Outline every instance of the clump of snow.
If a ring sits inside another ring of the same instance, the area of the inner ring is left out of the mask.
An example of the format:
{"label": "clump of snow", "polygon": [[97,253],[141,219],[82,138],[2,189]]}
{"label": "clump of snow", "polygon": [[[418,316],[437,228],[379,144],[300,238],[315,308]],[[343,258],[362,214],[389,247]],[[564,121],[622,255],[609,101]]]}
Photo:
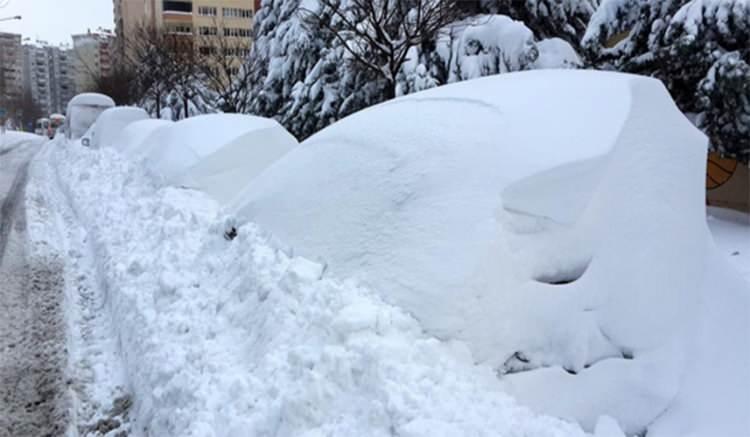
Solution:
{"label": "clump of snow", "polygon": [[450,70],[456,74],[456,80],[464,80],[489,75],[521,70],[536,59],[538,55],[535,45],[533,33],[523,23],[502,15],[475,16],[461,33],[454,64]]}
{"label": "clump of snow", "polygon": [[533,69],[566,68],[580,68],[583,64],[580,58],[573,47],[565,40],[558,38],[550,38],[539,41],[535,44],[538,51],[538,56],[533,65]]}
{"label": "clump of snow", "polygon": [[100,114],[96,121],[91,140],[91,147],[111,147],[120,142],[123,130],[131,123],[149,119],[148,113],[142,109],[134,107],[114,107],[106,110]]}
{"label": "clump of snow", "polygon": [[[322,260],[333,274],[358,277],[381,293],[384,299],[411,312],[432,335],[467,342],[475,360],[495,368],[509,391],[534,409],[577,421],[591,431],[602,414],[615,418],[629,435],[650,429],[658,435],[679,436],[679,425],[700,416],[695,436],[742,434],[749,381],[741,371],[750,354],[731,333],[749,329],[747,284],[728,272],[715,287],[706,282],[706,272],[718,270],[704,217],[706,138],[681,114],[660,82],[649,78],[611,73],[576,71],[537,71],[486,78],[429,90],[364,110],[316,134],[258,177],[229,209],[240,219],[254,220],[304,257]],[[711,375],[717,343],[733,354],[720,378]],[[696,396],[709,383],[718,396]],[[708,306],[716,309],[709,314],[699,310]]]}
{"label": "clump of snow", "polygon": [[249,183],[258,173],[298,145],[296,139],[274,120],[253,116],[234,114],[211,114],[186,119],[173,124],[166,129],[160,130],[156,136],[148,139],[148,143],[156,143],[157,147],[150,147],[144,161],[153,174],[164,184],[198,189],[203,191],[221,203],[229,201]]}
{"label": "clump of snow", "polygon": [[383,302],[378,295],[355,281],[332,278],[322,263],[290,255],[280,243],[253,224],[244,224],[234,242],[223,239],[226,223],[214,201],[197,191],[167,187],[156,189],[142,169],[111,148],[49,147],[39,157],[48,177],[35,179],[43,191],[61,191],[75,212],[73,216],[87,233],[87,246],[70,247],[97,266],[95,273],[106,296],[102,310],[112,319],[134,404],[130,412],[132,431],[147,430],[148,435],[205,436],[275,435],[448,436],[457,435],[555,437],[584,437],[584,433],[573,424],[531,413],[501,392],[492,368],[474,363],[467,347],[459,342],[440,341],[426,334],[422,326],[403,310]]}

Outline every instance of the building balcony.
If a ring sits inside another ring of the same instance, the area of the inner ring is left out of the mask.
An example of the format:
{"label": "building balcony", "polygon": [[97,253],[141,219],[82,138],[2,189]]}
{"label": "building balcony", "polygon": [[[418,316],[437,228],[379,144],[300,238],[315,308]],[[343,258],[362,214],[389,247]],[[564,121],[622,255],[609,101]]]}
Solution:
{"label": "building balcony", "polygon": [[163,13],[180,14],[188,14],[192,15],[193,11],[193,5],[192,1],[168,0],[164,0],[162,3],[162,9]]}

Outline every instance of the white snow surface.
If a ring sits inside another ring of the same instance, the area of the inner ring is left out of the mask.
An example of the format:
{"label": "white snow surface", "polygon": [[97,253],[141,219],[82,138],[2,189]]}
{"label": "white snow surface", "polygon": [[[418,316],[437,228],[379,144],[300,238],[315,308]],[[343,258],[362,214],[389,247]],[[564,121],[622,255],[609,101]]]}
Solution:
{"label": "white snow surface", "polygon": [[[423,327],[405,311],[382,301],[379,296],[351,279],[341,280],[328,274],[324,265],[286,253],[284,246],[253,224],[241,226],[238,237],[230,242],[222,237],[227,225],[216,202],[197,191],[158,186],[138,165],[120,155],[115,148],[89,149],[70,142],[66,148],[51,142],[42,152],[33,177],[34,192],[49,192],[47,210],[53,212],[70,208],[85,235],[84,244],[67,248],[85,263],[97,266],[92,272],[106,296],[100,310],[111,320],[122,358],[126,384],[135,403],[131,411],[130,436],[319,436],[334,435],[379,436],[490,436],[543,437],[585,436],[579,427],[553,418],[535,415],[502,393],[492,367],[475,364],[467,347],[459,342],[442,341],[424,333]],[[61,222],[59,217],[50,217],[49,223]],[[92,354],[90,360],[107,358]]]}
{"label": "white snow surface", "polygon": [[172,121],[156,119],[149,119],[134,122],[126,126],[122,131],[120,137],[116,143],[119,151],[123,154],[133,159],[138,159],[143,157],[150,150],[158,146],[159,144],[157,132],[169,127],[172,123]]}
{"label": "white snow surface", "polygon": [[274,120],[254,116],[235,114],[213,114],[189,118],[175,123],[147,141],[157,145],[149,149],[144,161],[153,174],[164,184],[197,189],[202,191],[223,204],[234,198],[257,174],[298,145],[298,141]]}
{"label": "white snow surface", "polygon": [[7,130],[3,133],[0,133],[0,153],[3,153],[16,147],[23,143],[31,141],[35,142],[40,141],[43,137],[33,134],[24,132]]}
{"label": "white snow surface", "polygon": [[77,106],[94,106],[106,108],[115,107],[115,102],[110,97],[103,94],[95,93],[83,93],[77,95],[70,100],[68,107]]}
{"label": "white snow surface", "polygon": [[96,121],[93,132],[91,147],[113,147],[120,142],[123,131],[130,123],[150,119],[148,114],[144,109],[133,107],[114,107],[106,110],[100,114]]}
{"label": "white snow surface", "polygon": [[750,347],[741,332],[750,332],[748,286],[717,252],[707,229],[704,210],[706,138],[679,112],[661,83],[650,78],[589,71],[533,71],[479,79],[417,93],[357,113],[316,134],[261,174],[228,209],[240,220],[253,220],[301,256],[322,261],[333,274],[357,278],[378,291],[383,299],[412,313],[432,336],[467,342],[475,361],[492,366],[501,375],[504,387],[533,409],[576,421],[592,431],[602,415],[615,418],[629,435],[649,429],[649,436],[740,436],[748,433]]}

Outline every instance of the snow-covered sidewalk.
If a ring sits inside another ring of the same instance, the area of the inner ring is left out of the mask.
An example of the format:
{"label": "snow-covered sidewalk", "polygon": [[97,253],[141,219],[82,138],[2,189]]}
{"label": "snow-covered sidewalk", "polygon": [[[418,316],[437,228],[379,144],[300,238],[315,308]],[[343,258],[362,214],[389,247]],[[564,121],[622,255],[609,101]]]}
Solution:
{"label": "snow-covered sidewalk", "polygon": [[71,328],[74,359],[88,376],[87,384],[77,390],[82,401],[79,413],[91,424],[102,423],[102,411],[115,417],[123,403],[130,405],[128,426],[134,435],[185,436],[320,436],[324,435],[411,436],[584,436],[579,426],[534,414],[500,391],[500,383],[491,368],[474,364],[466,346],[432,339],[406,312],[380,301],[378,295],[350,280],[328,277],[324,266],[297,256],[252,224],[242,226],[235,241],[225,241],[226,219],[219,215],[216,203],[199,192],[172,188],[157,189],[148,177],[111,149],[91,150],[59,141],[46,146],[32,170],[31,192],[57,204],[51,210],[64,212],[46,222],[56,225],[37,229],[39,235],[64,239],[71,262],[83,270],[67,286],[77,324]]}

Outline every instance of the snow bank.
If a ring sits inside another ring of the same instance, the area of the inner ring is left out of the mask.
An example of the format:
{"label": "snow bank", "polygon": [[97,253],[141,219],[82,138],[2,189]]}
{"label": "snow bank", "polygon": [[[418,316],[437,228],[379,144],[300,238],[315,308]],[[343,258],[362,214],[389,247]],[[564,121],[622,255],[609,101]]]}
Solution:
{"label": "snow bank", "polygon": [[12,149],[25,142],[42,142],[43,137],[33,134],[24,132],[12,131],[6,131],[0,135],[0,153],[3,153]]}
{"label": "snow bank", "polygon": [[202,190],[221,203],[229,201],[239,192],[260,172],[299,144],[289,133],[274,120],[238,114],[213,114],[185,119],[162,131],[154,139],[162,144],[149,150],[146,162],[152,172],[165,184]]}
{"label": "snow bank", "polygon": [[[695,435],[710,437],[709,428],[727,430],[723,435],[741,435],[745,422],[739,411],[748,408],[746,373],[733,363],[720,378],[709,376],[712,347],[694,335],[698,325],[725,340],[735,363],[746,363],[749,351],[731,331],[749,327],[746,316],[747,285],[728,273],[715,289],[704,284],[713,251],[703,216],[706,138],[683,117],[660,82],[644,77],[588,71],[538,71],[492,77],[429,90],[362,111],[316,134],[258,177],[229,209],[241,220],[254,220],[301,255],[324,262],[333,274],[357,277],[380,292],[385,300],[412,312],[427,330],[440,338],[467,341],[476,360],[496,368],[508,390],[535,409],[575,420],[592,431],[601,415],[612,416],[632,435],[649,427],[672,437],[680,423],[701,419]],[[725,399],[699,399],[694,389],[710,381],[726,391]],[[711,298],[723,309],[708,315],[698,310]],[[734,300],[735,313],[724,311],[727,300]],[[716,415],[699,415],[701,408],[710,408]]]}
{"label": "snow bank", "polygon": [[131,123],[149,119],[149,115],[142,109],[134,107],[116,107],[108,109],[101,113],[97,119],[95,124],[91,141],[91,147],[97,148],[102,147],[112,147],[118,144],[122,145],[121,138],[123,130]]}
{"label": "snow bank", "polygon": [[[200,192],[167,187],[155,190],[140,166],[120,156],[114,148],[100,149],[47,147],[43,154],[49,176],[44,191],[62,190],[86,231],[89,248],[71,247],[82,258],[96,264],[96,274],[107,297],[102,309],[113,321],[134,402],[130,413],[132,433],[165,436],[311,436],[334,435],[371,436],[485,436],[584,437],[578,426],[535,415],[499,391],[499,384],[491,367],[474,364],[466,346],[458,342],[443,342],[425,334],[423,328],[406,312],[383,302],[376,294],[351,280],[342,281],[327,274],[324,265],[288,254],[280,244],[251,223],[239,228],[239,236],[231,242],[224,240],[225,220],[217,215],[217,204]],[[60,211],[61,207],[50,205],[48,211]]]}

